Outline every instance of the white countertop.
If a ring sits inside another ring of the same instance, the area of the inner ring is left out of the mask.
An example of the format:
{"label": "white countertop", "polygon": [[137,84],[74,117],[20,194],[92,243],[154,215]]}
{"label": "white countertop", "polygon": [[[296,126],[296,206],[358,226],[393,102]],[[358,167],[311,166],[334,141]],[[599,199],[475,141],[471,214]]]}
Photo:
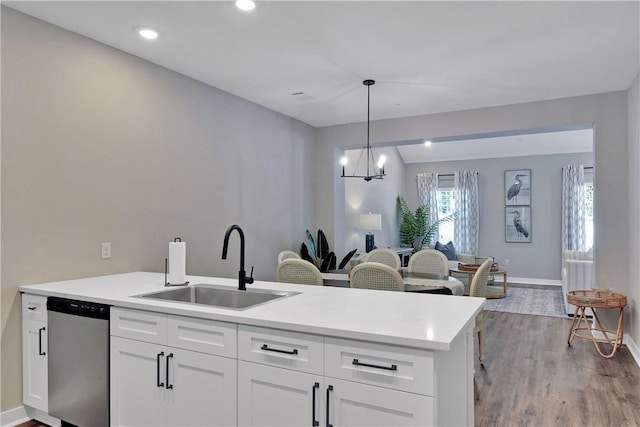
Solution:
{"label": "white countertop", "polygon": [[[298,285],[258,281],[247,288],[300,292],[300,294],[243,310],[224,309],[208,306],[138,298],[132,297],[140,294],[168,289],[164,287],[164,273],[134,272],[130,273],[22,286],[19,291],[31,294],[62,297],[102,303],[115,306],[145,310],[302,332],[436,350],[448,350],[457,336],[468,328],[485,304],[484,298],[461,297],[445,295],[407,293],[359,289]],[[237,279],[187,276],[190,284],[204,283],[237,287]]]}

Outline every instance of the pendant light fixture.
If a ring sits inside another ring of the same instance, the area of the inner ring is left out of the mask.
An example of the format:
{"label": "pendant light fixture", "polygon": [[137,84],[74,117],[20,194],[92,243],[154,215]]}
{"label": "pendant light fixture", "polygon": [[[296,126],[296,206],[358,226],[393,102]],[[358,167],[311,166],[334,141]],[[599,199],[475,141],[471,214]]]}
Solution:
{"label": "pendant light fixture", "polygon": [[[370,147],[370,87],[375,84],[374,80],[368,79],[363,81],[363,85],[367,86],[367,145],[363,147],[352,175],[345,175],[345,167],[349,161],[344,155],[341,159],[342,169],[342,173],[341,177],[346,178],[361,178],[368,182],[374,179],[383,179],[385,175],[384,166],[386,159],[385,155],[381,155],[376,165],[371,145]],[[366,175],[356,175],[357,168],[364,153],[366,157]]]}

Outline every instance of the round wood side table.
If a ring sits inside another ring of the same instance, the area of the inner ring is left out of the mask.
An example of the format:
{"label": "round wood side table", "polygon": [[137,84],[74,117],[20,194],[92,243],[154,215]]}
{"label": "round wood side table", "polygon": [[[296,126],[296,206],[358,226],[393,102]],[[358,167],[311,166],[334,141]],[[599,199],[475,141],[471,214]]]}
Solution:
{"label": "round wood side table", "polygon": [[[598,352],[603,358],[611,358],[622,344],[624,321],[624,308],[627,304],[627,300],[625,295],[608,290],[575,290],[567,292],[567,302],[576,306],[568,338],[568,346],[577,337],[592,341]],[[597,315],[596,309],[619,309],[617,331],[608,330],[604,328]],[[591,325],[586,317],[585,311],[588,307],[592,310],[595,325]],[[604,353],[600,347],[600,344],[607,344],[613,347],[610,353]],[[588,330],[588,334],[584,333]]]}

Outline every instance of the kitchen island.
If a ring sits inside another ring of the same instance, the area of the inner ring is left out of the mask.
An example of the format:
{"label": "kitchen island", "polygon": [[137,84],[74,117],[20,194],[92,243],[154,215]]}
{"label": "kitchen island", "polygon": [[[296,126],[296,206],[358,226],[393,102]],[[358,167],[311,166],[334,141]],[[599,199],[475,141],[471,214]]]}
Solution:
{"label": "kitchen island", "polygon": [[[20,287],[25,297],[59,297],[111,305],[111,424],[182,425],[188,424],[229,425],[305,424],[318,425],[473,425],[473,329],[475,316],[482,310],[484,299],[443,295],[423,295],[356,289],[297,285],[257,281],[248,288],[298,293],[292,296],[241,310],[142,298],[138,295],[165,289],[164,274],[138,272]],[[237,279],[188,276],[188,282],[237,287]],[[144,390],[146,380],[153,383],[147,394]]]}

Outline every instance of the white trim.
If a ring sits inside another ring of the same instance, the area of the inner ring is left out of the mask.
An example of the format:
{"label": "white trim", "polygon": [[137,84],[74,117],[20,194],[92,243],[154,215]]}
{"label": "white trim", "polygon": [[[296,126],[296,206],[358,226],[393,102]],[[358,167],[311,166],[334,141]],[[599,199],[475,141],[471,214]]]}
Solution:
{"label": "white trim", "polygon": [[28,416],[24,406],[20,406],[0,413],[0,426],[4,427],[15,426],[22,423],[29,421],[30,417]]}
{"label": "white trim", "polygon": [[34,419],[39,421],[52,427],[61,427],[61,420],[52,416],[45,412],[39,409],[33,408],[29,406],[25,406],[29,419]]}
{"label": "white trim", "polygon": [[[544,285],[552,287],[561,287],[561,280],[547,279],[532,278],[522,277],[511,277],[507,275],[507,280],[508,284],[510,283],[527,284]],[[503,282],[503,274],[496,274],[493,281],[501,283]]]}
{"label": "white trim", "polygon": [[29,421],[34,419],[53,427],[60,427],[61,421],[38,409],[23,405],[0,413],[0,427],[12,427]]}
{"label": "white trim", "polygon": [[636,343],[633,340],[629,334],[624,334],[623,341],[624,345],[625,344],[632,355],[638,367],[639,365],[640,368],[640,349]]}

